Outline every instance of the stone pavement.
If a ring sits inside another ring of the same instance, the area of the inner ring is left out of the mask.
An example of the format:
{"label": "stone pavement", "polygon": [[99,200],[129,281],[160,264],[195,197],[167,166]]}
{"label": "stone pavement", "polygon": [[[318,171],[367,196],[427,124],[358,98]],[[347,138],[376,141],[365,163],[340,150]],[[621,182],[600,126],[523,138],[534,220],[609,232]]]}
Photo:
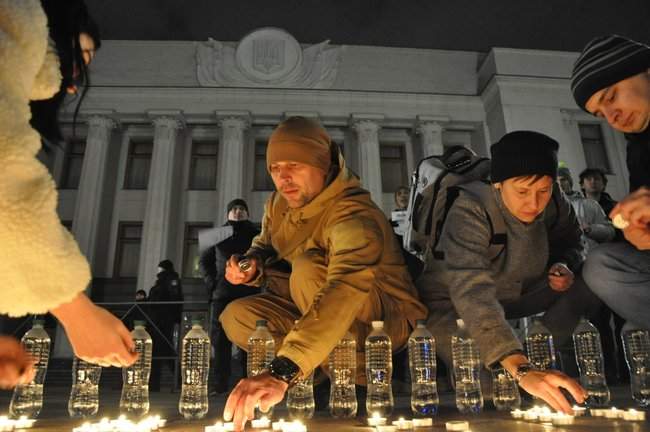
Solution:
{"label": "stone pavement", "polygon": [[[440,432],[445,430],[444,422],[451,420],[469,420],[471,432],[508,432],[523,431],[527,432],[566,431],[570,432],[605,431],[630,432],[650,432],[650,422],[634,423],[617,420],[607,420],[599,418],[578,418],[573,426],[560,427],[511,419],[509,414],[495,411],[490,402],[486,402],[486,410],[478,416],[464,417],[455,410],[453,394],[444,392],[441,396],[441,407],[439,415],[434,418],[434,426],[430,428],[417,428],[418,432],[436,431]],[[158,414],[167,419],[169,424],[162,431],[179,432],[202,432],[205,426],[213,423],[221,417],[225,400],[225,395],[210,398],[210,408],[207,418],[201,421],[188,422],[179,417],[177,407],[179,394],[166,391],[151,394],[151,414]],[[43,411],[32,432],[51,431],[69,431],[83,422],[67,419],[67,402],[69,389],[62,387],[45,388],[45,402]],[[347,431],[372,432],[373,428],[365,426],[360,419],[346,420],[336,420],[331,418],[326,411],[319,411],[312,420],[306,422],[310,432],[338,432]],[[114,417],[118,415],[119,391],[109,389],[101,391],[99,418],[106,416]],[[633,407],[628,387],[617,387],[612,389],[613,401],[611,405],[620,408]],[[396,395],[395,419],[401,416],[410,419],[409,404],[409,395]],[[0,391],[0,415],[6,413],[12,392]],[[275,409],[275,418],[287,418],[284,402]]]}

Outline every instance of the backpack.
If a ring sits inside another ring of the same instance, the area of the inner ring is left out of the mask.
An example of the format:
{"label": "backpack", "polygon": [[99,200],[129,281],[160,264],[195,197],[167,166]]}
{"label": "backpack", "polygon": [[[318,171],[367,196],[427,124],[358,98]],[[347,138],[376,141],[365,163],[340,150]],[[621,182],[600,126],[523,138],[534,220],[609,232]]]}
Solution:
{"label": "backpack", "polygon": [[427,255],[435,249],[447,213],[458,193],[458,186],[478,180],[487,182],[490,171],[490,163],[488,158],[478,156],[472,150],[462,146],[454,146],[446,151],[443,155],[434,155],[421,160],[413,174],[410,184],[409,203],[407,209],[406,231],[403,240],[403,247],[423,261],[426,261]]}
{"label": "backpack", "polygon": [[[444,259],[444,252],[436,249],[448,213],[461,190],[470,194],[485,208],[491,229],[491,234],[488,259],[492,260],[499,256],[505,249],[507,241],[505,222],[494,198],[489,179],[490,169],[490,159],[476,155],[472,150],[462,146],[454,146],[440,156],[431,156],[420,161],[412,177],[407,215],[407,224],[403,247],[424,262],[430,256],[439,260]],[[548,206],[544,216],[544,221],[549,231],[553,229],[558,220],[559,207],[558,196],[561,192],[556,184],[553,184],[552,205]]]}

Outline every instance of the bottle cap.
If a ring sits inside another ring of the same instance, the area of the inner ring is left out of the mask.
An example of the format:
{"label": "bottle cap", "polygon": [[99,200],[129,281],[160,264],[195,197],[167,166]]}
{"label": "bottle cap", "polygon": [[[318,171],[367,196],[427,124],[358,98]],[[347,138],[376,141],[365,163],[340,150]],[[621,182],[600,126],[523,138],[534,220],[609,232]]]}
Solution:
{"label": "bottle cap", "polygon": [[33,320],[33,326],[43,327],[45,323],[45,321],[44,317],[40,316],[35,316]]}
{"label": "bottle cap", "polygon": [[266,327],[267,325],[267,320],[263,320],[257,320],[256,323],[256,327]]}
{"label": "bottle cap", "polygon": [[371,323],[373,329],[383,329],[384,325],[384,321],[372,321],[372,325]]}
{"label": "bottle cap", "polygon": [[133,326],[135,327],[140,326],[144,327],[145,325],[145,321],[143,320],[134,320],[133,322]]}
{"label": "bottle cap", "polygon": [[192,326],[198,325],[202,326],[203,324],[203,319],[199,318],[192,318],[191,322]]}
{"label": "bottle cap", "polygon": [[459,328],[465,328],[465,324],[463,320],[461,319],[457,319],[456,321],[458,329]]}
{"label": "bottle cap", "polygon": [[424,319],[420,319],[416,320],[416,326],[419,327],[425,327],[426,325],[426,320]]}

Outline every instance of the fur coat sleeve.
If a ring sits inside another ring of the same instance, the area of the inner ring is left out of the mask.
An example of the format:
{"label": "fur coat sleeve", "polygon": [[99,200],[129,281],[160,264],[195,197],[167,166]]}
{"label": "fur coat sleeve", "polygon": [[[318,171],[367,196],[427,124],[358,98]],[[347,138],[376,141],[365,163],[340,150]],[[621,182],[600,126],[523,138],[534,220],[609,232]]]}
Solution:
{"label": "fur coat sleeve", "polygon": [[38,0],[0,0],[0,246],[0,277],[3,299],[0,303],[0,313],[12,316],[43,313],[71,300],[88,285],[90,278],[89,266],[70,233],[62,226],[56,212],[57,194],[55,184],[46,167],[35,158],[40,146],[40,136],[30,126],[29,100],[51,97],[59,88],[60,76],[57,57],[48,42],[47,20]]}

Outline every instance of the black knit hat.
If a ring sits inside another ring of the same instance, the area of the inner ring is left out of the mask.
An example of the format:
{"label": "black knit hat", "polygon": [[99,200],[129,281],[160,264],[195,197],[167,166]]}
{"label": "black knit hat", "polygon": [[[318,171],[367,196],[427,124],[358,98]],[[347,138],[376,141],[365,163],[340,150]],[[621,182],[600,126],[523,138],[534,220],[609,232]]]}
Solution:
{"label": "black knit hat", "polygon": [[608,35],[592,39],[584,48],[574,65],[571,78],[571,88],[575,101],[586,112],[586,104],[590,97],[598,91],[611,85],[640,73],[650,68],[650,48],[646,45],[618,35]]}
{"label": "black knit hat", "polygon": [[242,199],[236,198],[238,199],[234,199],[228,203],[227,208],[227,214],[231,211],[234,206],[238,205],[244,207],[247,213],[249,212],[248,207],[246,202]]}
{"label": "black knit hat", "polygon": [[494,183],[515,177],[535,175],[547,175],[555,179],[557,175],[557,152],[559,145],[555,140],[541,133],[530,131],[514,131],[505,135],[496,143],[491,146],[491,181]]}
{"label": "black knit hat", "polygon": [[174,271],[174,267],[173,263],[169,260],[162,260],[158,265],[158,267],[168,271]]}

